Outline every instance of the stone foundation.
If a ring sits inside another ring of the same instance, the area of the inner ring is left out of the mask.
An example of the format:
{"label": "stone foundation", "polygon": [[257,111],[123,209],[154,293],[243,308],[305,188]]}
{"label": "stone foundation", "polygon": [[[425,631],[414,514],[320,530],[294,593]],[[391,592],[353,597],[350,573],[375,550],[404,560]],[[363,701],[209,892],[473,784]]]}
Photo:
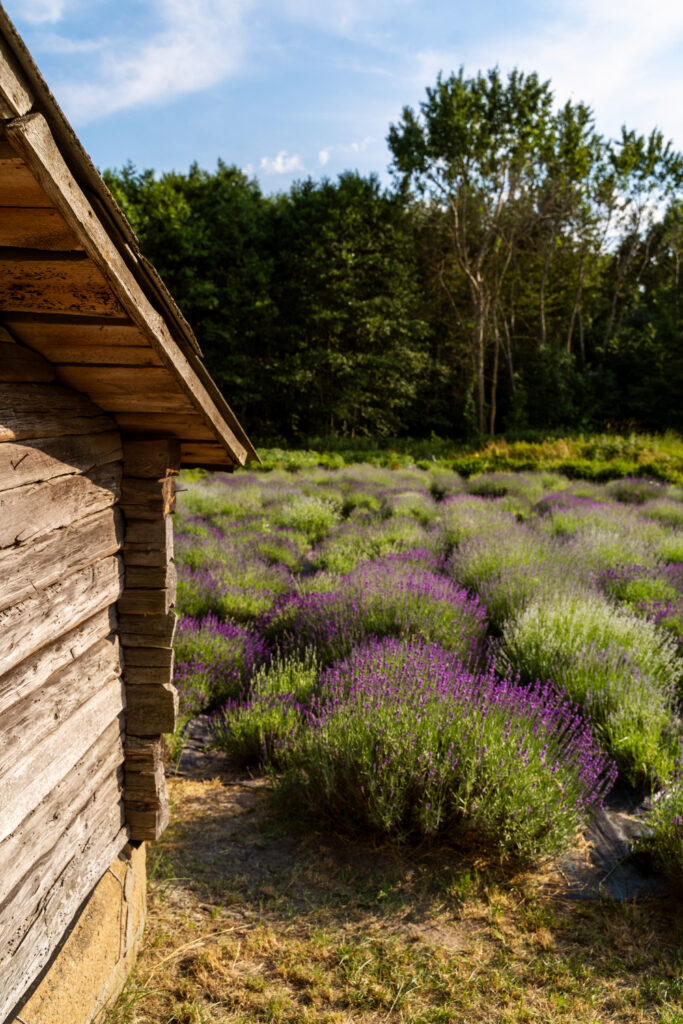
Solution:
{"label": "stone foundation", "polygon": [[30,995],[6,1024],[95,1024],[121,992],[135,959],[144,927],[146,898],[145,845],[128,845],[102,877],[82,907],[70,932]]}

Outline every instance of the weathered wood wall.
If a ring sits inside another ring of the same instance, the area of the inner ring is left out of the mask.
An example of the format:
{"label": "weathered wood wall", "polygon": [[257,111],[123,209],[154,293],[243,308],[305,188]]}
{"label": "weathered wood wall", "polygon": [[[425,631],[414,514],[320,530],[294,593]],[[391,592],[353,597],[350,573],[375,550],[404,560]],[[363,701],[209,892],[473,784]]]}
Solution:
{"label": "weathered wood wall", "polygon": [[51,365],[4,334],[0,348],[0,752],[0,1021],[48,961],[81,903],[128,840],[123,798],[125,701],[120,640],[117,633],[116,604],[123,591],[122,443],[116,425],[86,397],[54,382]]}

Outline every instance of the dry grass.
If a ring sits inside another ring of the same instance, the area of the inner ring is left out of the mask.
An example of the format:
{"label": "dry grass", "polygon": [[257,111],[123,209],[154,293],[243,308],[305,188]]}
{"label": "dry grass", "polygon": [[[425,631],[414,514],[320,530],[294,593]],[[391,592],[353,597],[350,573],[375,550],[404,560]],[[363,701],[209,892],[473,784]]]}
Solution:
{"label": "dry grass", "polygon": [[219,779],[170,780],[174,821],[161,841],[150,849],[149,911],[145,947],[125,993],[107,1019],[107,1024],[224,1024],[267,1022],[274,1024],[409,1022],[413,1024],[521,1024],[592,1024],[596,1022],[683,1024],[683,921],[680,904],[671,896],[630,904],[565,901],[552,894],[562,887],[562,879],[552,868],[534,875],[511,872],[470,852],[425,848],[409,851],[348,841],[330,834],[302,834],[287,826],[270,811],[265,783],[247,786]]}

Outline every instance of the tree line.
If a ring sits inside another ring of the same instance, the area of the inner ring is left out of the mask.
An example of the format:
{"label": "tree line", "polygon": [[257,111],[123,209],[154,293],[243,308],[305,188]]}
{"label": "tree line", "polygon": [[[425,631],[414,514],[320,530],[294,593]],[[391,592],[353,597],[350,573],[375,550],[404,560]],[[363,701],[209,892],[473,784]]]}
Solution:
{"label": "tree line", "polygon": [[646,136],[624,128],[617,140],[598,134],[591,109],[578,101],[556,109],[550,84],[515,70],[505,79],[497,69],[467,79],[462,71],[438,78],[417,111],[407,107],[388,133],[393,186],[384,189],[376,176],[345,172],[335,181],[298,181],[285,193],[268,196],[238,168],[220,162],[213,173],[193,165],[186,174],[137,171],[131,164],[104,177],[138,233],[143,251],[162,275],[196,333],[211,372],[255,440],[294,442],[316,436],[467,436],[486,433],[635,426],[644,429],[683,429],[683,323],[681,297],[681,257],[683,253],[683,159],[655,128]]}

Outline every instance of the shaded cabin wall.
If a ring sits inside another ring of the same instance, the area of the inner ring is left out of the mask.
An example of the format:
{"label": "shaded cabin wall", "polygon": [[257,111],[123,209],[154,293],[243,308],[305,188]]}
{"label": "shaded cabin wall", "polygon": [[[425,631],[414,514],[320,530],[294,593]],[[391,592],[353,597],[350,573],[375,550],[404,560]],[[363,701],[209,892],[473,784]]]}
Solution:
{"label": "shaded cabin wall", "polygon": [[48,961],[84,899],[129,839],[124,817],[123,784],[125,696],[115,606],[123,590],[123,518],[118,505],[122,483],[122,445],[114,423],[83,395],[52,382],[50,364],[3,336],[0,349],[0,1021],[7,1014]]}

